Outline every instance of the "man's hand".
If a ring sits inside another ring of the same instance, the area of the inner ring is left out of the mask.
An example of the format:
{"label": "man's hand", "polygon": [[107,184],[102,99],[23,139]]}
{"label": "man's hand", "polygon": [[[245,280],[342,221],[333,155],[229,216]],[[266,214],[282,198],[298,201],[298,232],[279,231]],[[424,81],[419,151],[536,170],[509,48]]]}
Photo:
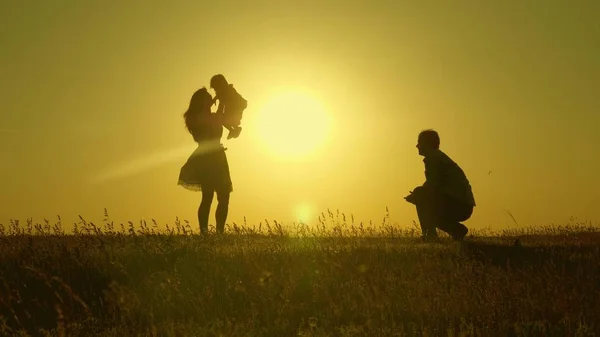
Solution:
{"label": "man's hand", "polygon": [[415,195],[412,190],[411,192],[410,190],[410,194],[403,198],[406,200],[406,201],[412,204],[416,204],[416,200]]}
{"label": "man's hand", "polygon": [[407,196],[405,198],[406,201],[412,204],[416,204],[418,202],[419,196],[421,196],[423,191],[422,188],[422,186],[418,186],[412,191],[409,192],[411,193]]}

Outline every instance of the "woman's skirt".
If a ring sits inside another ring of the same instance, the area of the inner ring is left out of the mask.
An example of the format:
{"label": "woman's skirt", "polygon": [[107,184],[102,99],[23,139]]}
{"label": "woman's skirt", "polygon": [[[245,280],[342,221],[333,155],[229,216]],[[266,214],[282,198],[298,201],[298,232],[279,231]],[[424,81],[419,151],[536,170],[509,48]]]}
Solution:
{"label": "woman's skirt", "polygon": [[231,192],[233,189],[227,158],[223,147],[219,144],[218,148],[211,148],[207,149],[206,146],[199,146],[192,154],[181,168],[178,181],[178,185],[192,191],[210,190],[214,191]]}

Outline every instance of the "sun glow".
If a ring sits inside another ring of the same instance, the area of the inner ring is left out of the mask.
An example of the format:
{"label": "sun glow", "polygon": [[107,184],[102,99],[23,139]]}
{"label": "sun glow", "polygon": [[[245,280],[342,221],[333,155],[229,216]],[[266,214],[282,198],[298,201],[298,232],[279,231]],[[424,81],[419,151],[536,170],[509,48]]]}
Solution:
{"label": "sun glow", "polygon": [[331,124],[330,118],[321,103],[308,92],[299,90],[287,90],[275,94],[257,111],[256,130],[258,137],[268,151],[277,156],[290,159],[300,159],[312,154],[324,144],[329,135]]}
{"label": "sun glow", "polygon": [[314,207],[308,204],[304,203],[297,205],[295,209],[295,214],[296,220],[297,222],[307,224],[305,223],[310,223],[314,214]]}

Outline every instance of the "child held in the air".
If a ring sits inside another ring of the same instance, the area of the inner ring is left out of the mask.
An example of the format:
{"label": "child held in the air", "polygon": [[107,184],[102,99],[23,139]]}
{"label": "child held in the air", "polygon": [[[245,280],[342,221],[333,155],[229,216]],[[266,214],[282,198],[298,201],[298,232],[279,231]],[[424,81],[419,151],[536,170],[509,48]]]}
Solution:
{"label": "child held in the air", "polygon": [[247,107],[247,102],[236,90],[233,86],[233,84],[229,84],[222,74],[219,74],[212,77],[210,83],[211,88],[215,90],[216,94],[213,102],[219,101],[217,112],[218,114],[222,114],[222,125],[230,131],[226,139],[236,138],[239,136],[242,130],[241,123],[243,112]]}

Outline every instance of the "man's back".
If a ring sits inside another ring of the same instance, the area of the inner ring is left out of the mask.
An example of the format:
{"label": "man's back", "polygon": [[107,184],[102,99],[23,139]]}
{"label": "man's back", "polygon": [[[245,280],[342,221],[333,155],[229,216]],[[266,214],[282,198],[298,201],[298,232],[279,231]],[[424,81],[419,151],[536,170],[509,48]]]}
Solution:
{"label": "man's back", "polygon": [[430,185],[440,189],[443,192],[453,197],[470,205],[475,206],[475,201],[471,186],[463,170],[447,155],[442,151],[438,149],[424,159],[425,167],[426,185]]}

